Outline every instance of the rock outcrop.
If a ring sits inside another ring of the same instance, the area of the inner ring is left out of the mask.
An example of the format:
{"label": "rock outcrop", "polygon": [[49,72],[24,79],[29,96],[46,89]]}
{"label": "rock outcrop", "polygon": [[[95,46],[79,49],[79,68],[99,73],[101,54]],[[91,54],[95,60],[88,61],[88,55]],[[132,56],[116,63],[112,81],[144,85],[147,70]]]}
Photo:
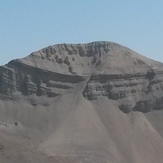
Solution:
{"label": "rock outcrop", "polygon": [[0,67],[0,162],[11,163],[20,163],[24,162],[29,163],[55,163],[109,163],[140,163],[144,162],[153,163],[153,162],[162,163],[163,157],[163,129],[162,125],[163,121],[163,64],[146,58],[127,48],[118,44],[109,42],[94,42],[87,44],[63,44],[51,46],[35,52],[24,58],[14,60],[5,65]]}
{"label": "rock outcrop", "polygon": [[163,71],[154,70],[150,70],[145,73],[127,74],[100,74],[96,75],[96,74],[92,75],[91,78],[87,84],[87,86],[83,93],[84,96],[90,100],[93,100],[98,98],[104,96],[110,99],[119,101],[120,104],[119,107],[123,112],[130,112],[131,110],[136,111],[147,112],[153,110],[159,110],[163,108]]}
{"label": "rock outcrop", "polygon": [[130,112],[131,110],[145,112],[149,112],[147,111],[162,109],[163,103],[163,64],[146,58],[138,54],[127,48],[115,43],[105,42],[95,42],[87,44],[65,44],[50,46],[39,51],[34,52],[27,57],[22,59],[13,60],[6,65],[0,67],[0,93],[1,97],[13,98],[15,91],[25,96],[35,94],[38,96],[43,96],[54,97],[67,92],[83,82],[87,82],[83,91],[83,96],[89,100],[93,100],[104,96],[110,99],[119,101],[119,109],[125,112]]}

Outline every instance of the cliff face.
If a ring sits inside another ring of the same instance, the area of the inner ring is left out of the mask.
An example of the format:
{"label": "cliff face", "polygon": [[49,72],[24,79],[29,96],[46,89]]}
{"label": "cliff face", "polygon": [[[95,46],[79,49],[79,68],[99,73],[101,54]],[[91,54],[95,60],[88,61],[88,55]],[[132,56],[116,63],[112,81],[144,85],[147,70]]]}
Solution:
{"label": "cliff face", "polygon": [[6,65],[0,67],[0,98],[14,98],[15,94],[26,96],[31,95],[53,97],[71,92],[75,88],[84,85],[84,89],[82,86],[82,95],[89,100],[94,100],[103,97],[113,100],[116,100],[119,104],[119,109],[126,113],[132,110],[135,111],[147,112],[153,110],[159,110],[163,108],[163,64],[146,58],[125,47],[122,46],[115,43],[105,42],[95,42],[87,44],[65,44],[50,46],[39,51],[34,52],[27,57],[22,59],[13,60]]}
{"label": "cliff face", "polygon": [[123,74],[93,74],[86,87],[83,93],[84,96],[90,100],[93,100],[98,98],[104,96],[110,99],[115,100],[119,102],[119,109],[126,113],[132,111],[130,110],[136,111],[147,112],[153,110],[159,110],[163,108],[163,71],[153,70],[149,70],[145,73],[139,73],[131,74],[133,73]]}
{"label": "cliff face", "polygon": [[0,68],[0,72],[1,76],[0,81],[0,89],[1,95],[6,97],[10,97],[14,96],[14,93],[19,93],[25,96],[29,95],[33,95],[42,96],[44,95],[48,97],[54,97],[58,95],[63,91],[61,90],[66,90],[72,88],[77,83],[79,83],[84,80],[84,77],[80,76],[74,76],[65,74],[61,74],[56,72],[49,71],[35,67],[30,66],[25,64],[18,60],[13,60],[15,61],[12,61],[7,65]]}

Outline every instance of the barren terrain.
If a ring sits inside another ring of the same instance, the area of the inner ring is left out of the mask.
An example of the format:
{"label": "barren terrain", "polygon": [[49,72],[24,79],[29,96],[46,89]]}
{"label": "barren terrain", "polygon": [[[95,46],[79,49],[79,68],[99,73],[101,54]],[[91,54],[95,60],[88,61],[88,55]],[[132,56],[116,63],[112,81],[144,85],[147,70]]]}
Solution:
{"label": "barren terrain", "polygon": [[147,58],[121,45],[110,42],[95,42],[86,44],[61,44],[48,47],[32,53],[25,58],[13,60],[7,64],[0,67],[0,163],[101,163],[162,163],[163,157],[163,129],[162,125],[163,121],[163,63],[158,62]]}

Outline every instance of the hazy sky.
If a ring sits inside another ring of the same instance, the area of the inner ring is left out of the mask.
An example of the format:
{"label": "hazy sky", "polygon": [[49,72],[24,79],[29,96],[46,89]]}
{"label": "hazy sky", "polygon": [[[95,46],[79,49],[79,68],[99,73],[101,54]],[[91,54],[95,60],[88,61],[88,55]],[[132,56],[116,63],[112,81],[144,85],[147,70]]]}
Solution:
{"label": "hazy sky", "polygon": [[47,46],[60,43],[85,43],[95,41],[111,41],[119,43],[132,49],[146,56],[163,62],[163,0],[0,0],[0,65],[4,64],[12,59],[24,57],[32,52]]}

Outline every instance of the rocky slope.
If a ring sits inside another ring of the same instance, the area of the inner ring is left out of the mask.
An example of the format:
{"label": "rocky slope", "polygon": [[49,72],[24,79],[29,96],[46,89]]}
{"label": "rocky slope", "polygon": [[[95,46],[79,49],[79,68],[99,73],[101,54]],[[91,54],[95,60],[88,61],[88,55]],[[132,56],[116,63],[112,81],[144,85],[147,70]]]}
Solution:
{"label": "rocky slope", "polygon": [[132,50],[118,44],[110,42],[95,42],[87,44],[63,44],[51,46],[32,53],[28,56],[24,58],[14,60],[5,65],[0,67],[0,162],[11,163],[19,163],[23,162],[32,163],[49,163],[53,162],[60,163],[134,163],[154,162],[162,163],[163,158],[162,154],[163,150],[163,129],[162,125],[163,105],[163,64],[149,59],[142,56]]}
{"label": "rocky slope", "polygon": [[65,44],[50,46],[39,51],[33,53],[26,58],[14,60],[8,63],[7,65],[0,67],[0,93],[2,97],[6,96],[12,98],[16,92],[26,96],[28,95],[35,94],[38,96],[43,96],[54,97],[68,92],[85,80],[87,83],[83,92],[83,96],[89,100],[93,100],[104,96],[110,99],[119,101],[119,108],[124,112],[128,112],[132,110],[146,112],[153,110],[158,110],[162,108],[163,104],[163,64],[151,60],[139,55],[131,50],[115,43],[105,42],[92,42],[94,43],[85,44],[69,45]]}

